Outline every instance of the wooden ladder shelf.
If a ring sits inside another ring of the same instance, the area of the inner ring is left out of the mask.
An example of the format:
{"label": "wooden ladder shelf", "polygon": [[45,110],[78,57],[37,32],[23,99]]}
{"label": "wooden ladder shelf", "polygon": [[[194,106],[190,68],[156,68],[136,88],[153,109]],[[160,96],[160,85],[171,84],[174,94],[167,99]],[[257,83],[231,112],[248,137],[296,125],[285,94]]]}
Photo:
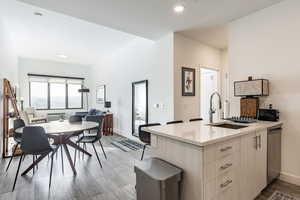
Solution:
{"label": "wooden ladder shelf", "polygon": [[11,130],[9,127],[9,120],[10,116],[9,103],[11,103],[13,110],[13,114],[16,119],[20,118],[19,109],[18,111],[17,101],[10,83],[7,79],[4,79],[3,82],[3,152],[2,158],[6,158],[14,155],[9,155],[9,139]]}

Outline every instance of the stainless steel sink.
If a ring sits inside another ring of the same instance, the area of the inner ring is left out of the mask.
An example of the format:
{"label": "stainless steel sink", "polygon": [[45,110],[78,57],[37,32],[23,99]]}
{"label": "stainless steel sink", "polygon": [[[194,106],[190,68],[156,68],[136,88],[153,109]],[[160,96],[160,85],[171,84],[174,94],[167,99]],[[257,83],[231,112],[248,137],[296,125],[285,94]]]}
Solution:
{"label": "stainless steel sink", "polygon": [[249,126],[241,125],[234,124],[228,123],[216,123],[212,124],[207,124],[210,126],[218,127],[222,128],[235,129],[239,129],[248,127]]}

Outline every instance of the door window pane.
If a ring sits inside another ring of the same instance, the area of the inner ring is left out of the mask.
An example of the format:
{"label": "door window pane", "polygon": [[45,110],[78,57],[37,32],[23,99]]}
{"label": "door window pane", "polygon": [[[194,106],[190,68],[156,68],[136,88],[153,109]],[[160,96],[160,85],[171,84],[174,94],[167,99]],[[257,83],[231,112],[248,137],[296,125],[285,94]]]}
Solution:
{"label": "door window pane", "polygon": [[68,108],[81,108],[82,106],[82,99],[81,97],[82,93],[81,93],[77,90],[81,89],[81,85],[77,84],[68,84]]}
{"label": "door window pane", "polygon": [[147,114],[148,116],[147,109],[148,105],[147,104],[147,81],[143,81],[143,82],[134,83],[133,88],[131,89],[133,89],[132,93],[134,94],[133,99],[133,124],[133,135],[138,136],[138,130],[139,126],[143,124],[147,124]]}
{"label": "door window pane", "polygon": [[50,109],[65,109],[66,105],[66,84],[60,83],[50,83]]}
{"label": "door window pane", "polygon": [[31,107],[35,108],[36,109],[47,109],[48,107],[48,83],[44,82],[30,82],[30,99]]}

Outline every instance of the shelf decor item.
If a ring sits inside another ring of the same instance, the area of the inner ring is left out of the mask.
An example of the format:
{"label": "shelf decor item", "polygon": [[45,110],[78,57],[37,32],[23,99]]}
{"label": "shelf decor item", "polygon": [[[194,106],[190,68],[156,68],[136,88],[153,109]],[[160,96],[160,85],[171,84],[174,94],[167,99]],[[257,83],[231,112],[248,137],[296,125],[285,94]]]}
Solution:
{"label": "shelf decor item", "polygon": [[98,85],[96,88],[96,100],[97,104],[104,104],[106,99],[106,86],[104,85]]}
{"label": "shelf decor item", "polygon": [[182,67],[182,96],[195,96],[195,69],[191,68]]}
{"label": "shelf decor item", "polygon": [[107,113],[111,112],[109,110],[110,107],[111,109],[111,102],[110,101],[106,101],[104,107],[108,109],[107,112]]}
{"label": "shelf decor item", "polygon": [[252,96],[250,97],[257,96],[268,96],[269,94],[269,81],[266,79],[252,79],[252,77],[248,77],[250,78],[246,81],[235,81],[234,84],[234,96],[241,97],[247,97]]}

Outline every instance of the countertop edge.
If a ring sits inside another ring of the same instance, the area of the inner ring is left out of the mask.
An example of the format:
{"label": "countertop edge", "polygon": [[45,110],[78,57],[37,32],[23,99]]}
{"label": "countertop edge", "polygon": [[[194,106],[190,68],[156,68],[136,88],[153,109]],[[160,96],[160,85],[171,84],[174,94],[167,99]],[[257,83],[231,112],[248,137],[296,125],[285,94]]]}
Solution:
{"label": "countertop edge", "polygon": [[221,142],[248,134],[254,131],[257,131],[267,129],[278,126],[282,126],[283,124],[284,123],[280,121],[278,122],[274,122],[271,124],[267,125],[263,125],[259,127],[249,127],[252,129],[243,130],[245,131],[242,130],[238,133],[237,133],[219,138],[218,139],[214,139],[210,141],[204,142],[199,142],[172,135],[167,134],[160,132],[159,132],[152,130],[148,127],[143,128],[142,130],[149,132],[152,134],[163,137],[169,138],[181,142],[193,145],[200,147],[204,147],[208,145],[210,145]]}

